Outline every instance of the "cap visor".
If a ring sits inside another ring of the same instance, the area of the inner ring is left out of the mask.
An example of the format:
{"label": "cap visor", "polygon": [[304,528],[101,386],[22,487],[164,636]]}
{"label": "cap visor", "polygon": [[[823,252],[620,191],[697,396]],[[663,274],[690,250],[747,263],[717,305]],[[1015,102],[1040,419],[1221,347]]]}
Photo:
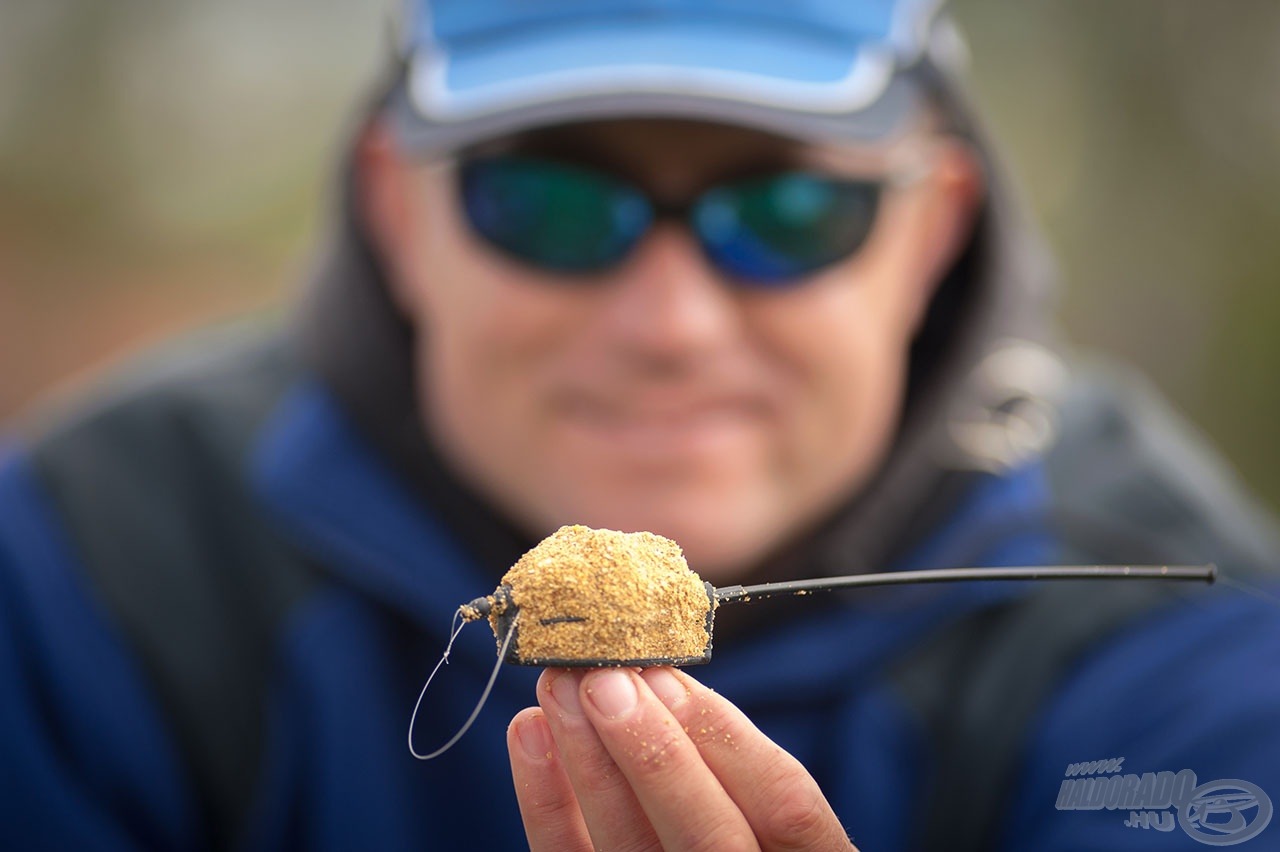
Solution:
{"label": "cap visor", "polygon": [[400,135],[412,149],[450,149],[503,134],[548,124],[621,117],[681,117],[744,125],[802,138],[831,137],[878,138],[892,134],[914,103],[911,90],[895,72],[893,55],[883,45],[833,38],[817,31],[727,25],[720,21],[671,24],[578,25],[557,31],[509,32],[501,38],[461,44],[448,51],[438,44],[421,49],[412,59],[395,107]]}

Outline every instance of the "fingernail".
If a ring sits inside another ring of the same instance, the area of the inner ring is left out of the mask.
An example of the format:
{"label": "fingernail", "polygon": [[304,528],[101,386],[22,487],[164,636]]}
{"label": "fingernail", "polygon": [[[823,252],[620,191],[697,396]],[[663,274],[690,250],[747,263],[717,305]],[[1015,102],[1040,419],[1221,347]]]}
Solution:
{"label": "fingernail", "polygon": [[566,715],[581,716],[583,712],[579,697],[579,688],[580,676],[572,672],[563,672],[551,683],[551,692],[554,699]]}
{"label": "fingernail", "polygon": [[689,691],[668,668],[662,667],[646,670],[642,676],[650,688],[664,705],[670,708],[674,708],[689,696]]}
{"label": "fingernail", "polygon": [[554,748],[552,737],[545,718],[540,715],[536,715],[525,719],[517,727],[517,737],[527,755],[531,758],[537,760],[550,759]]}
{"label": "fingernail", "polygon": [[630,673],[619,669],[606,669],[595,672],[586,680],[588,697],[592,704],[607,718],[616,718],[625,715],[635,708],[638,698],[636,688]]}

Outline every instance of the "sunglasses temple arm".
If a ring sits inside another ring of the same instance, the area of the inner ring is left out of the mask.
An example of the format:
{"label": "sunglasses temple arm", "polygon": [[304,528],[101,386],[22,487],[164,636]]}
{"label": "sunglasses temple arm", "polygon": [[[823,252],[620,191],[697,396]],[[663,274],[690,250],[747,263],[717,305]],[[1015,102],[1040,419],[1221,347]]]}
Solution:
{"label": "sunglasses temple arm", "polygon": [[1114,580],[1133,579],[1199,581],[1213,584],[1217,576],[1217,568],[1214,564],[1150,566],[1111,565],[943,569],[879,573],[744,586],[738,585],[715,589],[716,605],[757,600],[786,595],[806,595],[816,592],[865,587],[986,580],[1060,580],[1103,579]]}

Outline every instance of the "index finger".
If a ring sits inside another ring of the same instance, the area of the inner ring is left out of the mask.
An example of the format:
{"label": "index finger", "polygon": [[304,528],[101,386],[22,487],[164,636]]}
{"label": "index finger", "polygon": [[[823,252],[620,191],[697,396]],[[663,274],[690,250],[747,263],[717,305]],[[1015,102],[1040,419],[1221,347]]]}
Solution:
{"label": "index finger", "polygon": [[[570,763],[568,768],[594,841],[600,849],[628,848],[641,833],[634,826],[637,820],[652,832],[653,846],[668,850],[759,849],[747,820],[721,786],[677,722],[633,670],[622,668],[607,668],[579,674],[561,673],[554,685],[569,684],[575,687],[568,701],[554,690],[539,694],[559,747]],[[633,803],[630,809],[617,801],[617,789],[591,780],[590,767],[607,763],[613,770],[611,781],[618,782]],[[614,800],[609,820],[602,819],[595,801]],[[578,730],[567,722],[576,717],[586,729]]]}

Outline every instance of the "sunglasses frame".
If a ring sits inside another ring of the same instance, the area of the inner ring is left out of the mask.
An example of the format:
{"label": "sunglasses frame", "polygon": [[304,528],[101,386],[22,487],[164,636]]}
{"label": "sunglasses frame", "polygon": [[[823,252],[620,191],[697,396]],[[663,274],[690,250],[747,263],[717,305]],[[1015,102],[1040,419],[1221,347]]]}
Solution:
{"label": "sunglasses frame", "polygon": [[650,222],[629,247],[610,264],[595,269],[567,270],[546,266],[507,248],[480,231],[464,209],[460,213],[473,234],[488,247],[517,263],[545,274],[570,279],[579,279],[607,272],[623,265],[660,221],[678,220],[703,251],[703,256],[720,277],[742,289],[787,289],[810,278],[822,270],[860,251],[865,241],[849,253],[792,276],[776,278],[750,278],[724,269],[708,251],[702,236],[690,220],[697,205],[711,192],[748,181],[766,179],[792,173],[813,173],[838,181],[875,183],[882,193],[868,237],[882,215],[883,193],[899,192],[923,180],[932,170],[938,145],[930,140],[911,140],[898,143],[889,150],[887,167],[873,175],[844,174],[836,170],[810,167],[784,168],[710,184],[701,188],[688,199],[676,202],[656,199],[637,182],[625,173],[571,157],[561,157],[540,152],[526,152],[510,147],[493,150],[491,146],[482,146],[432,162],[431,168],[447,172],[454,185],[455,200],[460,208],[464,208],[462,177],[467,164],[482,160],[498,160],[506,157],[539,161],[600,175],[628,189],[644,199],[651,214]]}

